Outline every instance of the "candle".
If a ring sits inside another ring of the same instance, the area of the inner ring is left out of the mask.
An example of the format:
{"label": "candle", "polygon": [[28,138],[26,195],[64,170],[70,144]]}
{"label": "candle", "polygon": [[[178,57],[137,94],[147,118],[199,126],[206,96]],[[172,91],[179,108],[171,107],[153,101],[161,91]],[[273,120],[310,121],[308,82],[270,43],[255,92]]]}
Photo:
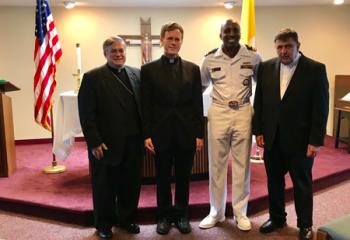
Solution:
{"label": "candle", "polygon": [[77,60],[77,64],[78,70],[79,70],[83,69],[81,67],[81,53],[80,44],[78,43],[76,43],[76,50]]}

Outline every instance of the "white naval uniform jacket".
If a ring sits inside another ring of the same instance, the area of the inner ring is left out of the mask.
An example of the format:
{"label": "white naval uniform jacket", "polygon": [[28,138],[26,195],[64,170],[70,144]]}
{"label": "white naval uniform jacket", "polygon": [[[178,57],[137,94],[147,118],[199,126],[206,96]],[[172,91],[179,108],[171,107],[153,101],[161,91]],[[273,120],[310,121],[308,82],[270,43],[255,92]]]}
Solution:
{"label": "white naval uniform jacket", "polygon": [[246,46],[241,44],[240,49],[234,58],[231,58],[224,53],[221,47],[208,53],[204,59],[201,68],[202,87],[207,87],[212,84],[211,98],[214,101],[226,104],[230,101],[236,101],[240,102],[245,99],[249,98],[252,94],[252,80],[256,76],[258,65],[261,61],[261,57],[251,48],[248,49]]}

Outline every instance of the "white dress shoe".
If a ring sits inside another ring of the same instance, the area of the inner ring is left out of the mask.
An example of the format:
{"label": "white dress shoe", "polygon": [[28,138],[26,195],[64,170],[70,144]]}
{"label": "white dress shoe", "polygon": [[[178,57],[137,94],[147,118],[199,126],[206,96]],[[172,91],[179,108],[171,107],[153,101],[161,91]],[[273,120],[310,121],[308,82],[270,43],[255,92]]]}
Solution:
{"label": "white dress shoe", "polygon": [[251,227],[251,223],[247,216],[242,216],[238,217],[235,217],[236,222],[236,226],[241,230],[243,231],[247,231],[251,230],[252,226]]}
{"label": "white dress shoe", "polygon": [[199,227],[199,228],[204,229],[208,229],[213,227],[219,222],[221,223],[225,221],[225,216],[221,217],[223,218],[218,219],[213,217],[209,215],[206,217],[200,222]]}

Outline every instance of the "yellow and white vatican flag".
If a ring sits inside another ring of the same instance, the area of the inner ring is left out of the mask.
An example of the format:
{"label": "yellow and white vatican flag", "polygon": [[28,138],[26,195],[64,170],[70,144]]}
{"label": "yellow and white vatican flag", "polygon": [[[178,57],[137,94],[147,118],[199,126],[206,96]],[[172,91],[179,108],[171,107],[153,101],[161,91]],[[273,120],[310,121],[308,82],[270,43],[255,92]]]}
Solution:
{"label": "yellow and white vatican flag", "polygon": [[255,27],[255,11],[254,0],[243,0],[242,2],[241,23],[241,42],[242,44],[246,44],[250,46],[255,47],[255,34],[256,36]]}
{"label": "yellow and white vatican flag", "polygon": [[[240,43],[248,45],[252,47],[256,47],[255,42],[255,38],[256,34],[255,29],[255,11],[254,0],[243,0],[242,2],[241,23],[241,38]],[[263,163],[263,158],[259,148],[256,144],[253,136],[253,152],[256,152],[251,156],[250,161],[253,163]],[[256,88],[255,80],[253,83],[252,89],[252,93],[251,102],[254,102],[255,86]]]}

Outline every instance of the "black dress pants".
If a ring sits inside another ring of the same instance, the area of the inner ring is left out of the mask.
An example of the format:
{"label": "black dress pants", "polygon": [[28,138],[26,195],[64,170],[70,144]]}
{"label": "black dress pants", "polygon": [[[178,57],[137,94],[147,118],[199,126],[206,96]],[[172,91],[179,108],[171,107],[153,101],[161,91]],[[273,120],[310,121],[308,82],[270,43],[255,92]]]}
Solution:
{"label": "black dress pants", "polygon": [[[189,194],[189,185],[195,150],[179,149],[175,147],[171,147],[170,149],[160,151],[156,151],[155,159],[156,163],[157,197],[157,219],[166,218],[171,221],[174,221],[180,218],[188,216]],[[175,201],[174,208],[172,204],[171,177],[171,172],[174,165],[175,169]]]}
{"label": "black dress pants", "polygon": [[299,228],[312,227],[313,202],[312,175],[313,158],[309,158],[300,154],[299,155],[288,152],[288,153],[282,148],[278,138],[275,142],[270,150],[266,149],[264,151],[264,157],[265,165],[268,181],[269,209],[270,219],[278,223],[282,223],[286,222],[285,201],[285,174],[289,173],[293,184],[294,192],[294,199],[297,218],[297,225]]}
{"label": "black dress pants", "polygon": [[142,151],[140,137],[127,137],[124,152],[123,160],[119,165],[115,166],[103,164],[103,161],[95,159],[91,159],[90,164],[91,169],[92,191],[93,197],[94,219],[96,229],[101,230],[107,230],[117,223],[126,224],[135,222],[140,192],[141,165],[143,156]]}

